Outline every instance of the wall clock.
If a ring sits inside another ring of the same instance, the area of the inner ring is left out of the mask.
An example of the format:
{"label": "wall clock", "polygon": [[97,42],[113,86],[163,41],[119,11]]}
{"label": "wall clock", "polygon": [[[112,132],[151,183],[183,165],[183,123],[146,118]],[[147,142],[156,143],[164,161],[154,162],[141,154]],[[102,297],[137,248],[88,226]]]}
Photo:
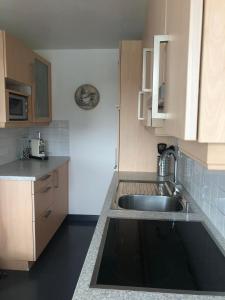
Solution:
{"label": "wall clock", "polygon": [[99,92],[96,87],[93,86],[89,84],[84,84],[77,88],[77,89],[75,92],[75,96],[74,96],[76,104],[82,109],[86,110],[90,110],[96,107],[98,104],[100,100],[100,96]]}

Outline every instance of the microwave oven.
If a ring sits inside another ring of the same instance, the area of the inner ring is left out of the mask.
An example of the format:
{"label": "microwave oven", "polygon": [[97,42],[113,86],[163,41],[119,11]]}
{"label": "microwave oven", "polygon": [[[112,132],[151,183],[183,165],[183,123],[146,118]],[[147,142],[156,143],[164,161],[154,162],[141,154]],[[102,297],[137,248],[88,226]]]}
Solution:
{"label": "microwave oven", "polygon": [[8,94],[8,98],[9,116],[9,120],[12,121],[24,121],[28,120],[28,100],[29,96],[25,95],[15,93],[17,92],[11,92],[11,90]]}

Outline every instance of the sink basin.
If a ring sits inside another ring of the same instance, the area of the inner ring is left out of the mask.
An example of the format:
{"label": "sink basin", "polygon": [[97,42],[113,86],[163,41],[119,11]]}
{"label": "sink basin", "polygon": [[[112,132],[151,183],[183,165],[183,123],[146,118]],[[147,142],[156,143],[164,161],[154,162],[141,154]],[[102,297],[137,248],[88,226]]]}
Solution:
{"label": "sink basin", "polygon": [[148,211],[172,212],[175,212],[184,210],[184,208],[181,202],[182,198],[177,196],[165,196],[143,195],[125,195],[120,197],[118,201],[118,205],[120,208],[133,210]]}

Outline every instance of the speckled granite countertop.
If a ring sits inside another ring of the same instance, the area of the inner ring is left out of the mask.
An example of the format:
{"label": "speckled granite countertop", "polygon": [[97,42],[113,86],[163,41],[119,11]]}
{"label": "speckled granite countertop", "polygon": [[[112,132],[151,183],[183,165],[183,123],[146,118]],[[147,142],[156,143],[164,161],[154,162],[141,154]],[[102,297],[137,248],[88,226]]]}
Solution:
{"label": "speckled granite countertop", "polygon": [[119,180],[131,180],[135,181],[142,180],[152,181],[156,180],[156,175],[151,173],[142,173],[122,172],[119,174],[115,172],[110,185],[102,211],[85,260],[76,288],[72,300],[90,300],[95,299],[102,300],[106,299],[115,300],[163,300],[167,299],[172,300],[210,300],[214,299],[219,300],[224,300],[225,296],[202,295],[180,294],[173,293],[151,292],[137,291],[129,290],[90,288],[90,284],[101,241],[107,217],[139,219],[154,219],[185,220],[190,221],[194,220],[203,222],[212,237],[221,250],[225,253],[225,240],[210,222],[191,198],[188,194],[184,193],[184,197],[191,202],[192,209],[195,211],[191,214],[179,213],[145,212],[118,210],[111,210],[111,204],[116,195],[117,188]]}
{"label": "speckled granite countertop", "polygon": [[69,160],[69,157],[65,156],[53,156],[46,160],[39,160],[35,159],[25,160],[17,160],[13,162],[5,164],[0,166],[0,180],[26,180],[33,181],[37,180],[43,176],[47,174],[57,168],[64,163]]}

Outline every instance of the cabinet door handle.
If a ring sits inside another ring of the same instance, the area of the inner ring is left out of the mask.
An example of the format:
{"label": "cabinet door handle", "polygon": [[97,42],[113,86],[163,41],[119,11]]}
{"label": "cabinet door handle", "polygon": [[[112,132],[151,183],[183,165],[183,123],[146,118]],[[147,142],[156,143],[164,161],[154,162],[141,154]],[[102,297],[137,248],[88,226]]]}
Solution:
{"label": "cabinet door handle", "polygon": [[53,210],[48,210],[44,216],[46,218],[47,218],[51,215],[52,211]]}
{"label": "cabinet door handle", "polygon": [[59,172],[60,171],[56,170],[54,172],[54,176],[53,174],[54,178],[54,188],[59,188]]}
{"label": "cabinet door handle", "polygon": [[147,88],[146,85],[147,68],[147,55],[148,53],[152,54],[153,53],[153,49],[149,48],[143,48],[143,57],[142,74],[142,91],[145,92],[152,92],[152,89],[151,88]]}
{"label": "cabinet door handle", "polygon": [[141,90],[138,94],[138,120],[144,120],[143,111],[143,97],[142,97],[144,94],[143,90],[142,92]]}
{"label": "cabinet door handle", "polygon": [[47,193],[51,188],[52,187],[48,187],[46,188],[42,191],[40,192],[43,193]]}
{"label": "cabinet door handle", "polygon": [[166,113],[161,113],[158,111],[159,101],[159,84],[160,64],[160,44],[162,43],[166,43],[170,40],[168,35],[155,35],[154,38],[154,44],[153,63],[153,76],[152,95],[152,118],[155,119],[165,119],[167,118]]}
{"label": "cabinet door handle", "polygon": [[40,181],[44,181],[51,177],[51,174],[48,174],[40,178]]}

